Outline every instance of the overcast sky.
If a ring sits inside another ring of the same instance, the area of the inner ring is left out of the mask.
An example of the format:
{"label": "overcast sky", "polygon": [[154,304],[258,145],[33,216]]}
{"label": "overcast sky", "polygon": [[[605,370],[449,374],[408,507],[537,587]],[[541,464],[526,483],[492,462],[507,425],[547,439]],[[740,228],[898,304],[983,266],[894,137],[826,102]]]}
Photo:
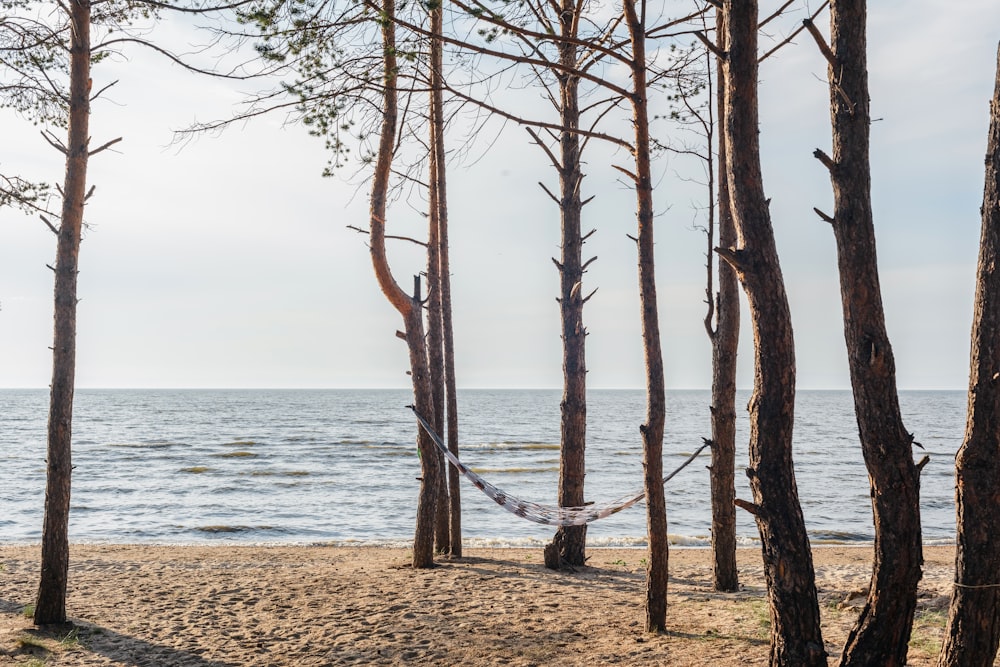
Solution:
{"label": "overcast sky", "polygon": [[[109,100],[93,105],[93,143],[123,136],[116,152],[103,152],[91,162],[90,181],[98,187],[85,215],[90,225],[81,253],[77,383],[82,387],[408,387],[406,346],[394,335],[402,322],[376,287],[364,238],[346,225],[367,226],[367,188],[348,178],[321,179],[326,157],[322,143],[279,117],[267,118],[179,147],[170,146],[172,129],[229,114],[241,88],[190,75],[148,54],[132,53],[128,62],[103,62],[94,69],[95,88],[118,78]],[[869,35],[874,206],[883,295],[901,389],[965,388],[988,113],[1000,30],[1000,4],[993,0],[886,0],[870,4]],[[558,187],[554,174],[522,129],[507,127],[500,140],[453,167],[449,186],[458,381],[462,387],[558,387],[561,383],[556,272],[549,258],[558,256],[558,211],[536,183]],[[761,142],[765,180],[795,328],[800,388],[846,388],[848,384],[832,231],[811,212],[814,206],[831,211],[830,179],[811,151],[830,146],[825,63],[807,37],[761,64]],[[628,156],[596,151],[588,157],[584,193],[596,199],[586,208],[584,226],[597,230],[584,252],[599,257],[585,278],[585,290],[600,288],[585,310],[590,387],[643,387],[634,243],[635,217],[631,194],[606,166]],[[662,160],[657,167],[657,270],[667,383],[671,388],[702,388],[710,385],[710,347],[704,332],[704,236],[694,228],[696,187],[683,179],[694,172],[681,160]],[[46,387],[50,377],[53,235],[38,221],[8,210],[0,214],[0,387]],[[62,181],[62,164],[31,124],[8,114],[0,116],[0,170],[51,182]],[[400,205],[390,215],[390,233],[418,234],[424,224],[417,206]],[[393,247],[396,272],[405,286],[419,267],[412,250]],[[740,386],[752,383],[750,339],[743,335]],[[167,24],[158,29],[185,40],[185,27]]]}

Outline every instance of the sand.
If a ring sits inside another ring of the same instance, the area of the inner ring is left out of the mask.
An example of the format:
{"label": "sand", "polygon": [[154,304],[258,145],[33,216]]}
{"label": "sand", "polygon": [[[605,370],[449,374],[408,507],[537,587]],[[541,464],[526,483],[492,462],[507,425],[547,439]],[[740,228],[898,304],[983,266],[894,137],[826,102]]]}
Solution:
{"label": "sand", "polygon": [[[458,560],[441,559],[438,568],[411,570],[406,549],[366,547],[241,547],[78,545],[72,548],[68,610],[73,625],[39,630],[24,613],[36,589],[39,547],[0,546],[0,665],[96,665],[212,667],[252,665],[689,665],[738,666],[767,664],[769,628],[759,549],[740,549],[741,592],[725,594],[712,592],[710,552],[706,549],[672,549],[667,633],[655,635],[644,632],[644,550],[590,549],[588,566],[573,572],[550,572],[543,567],[540,550],[474,549]],[[863,602],[870,574],[871,547],[818,547],[815,556],[824,637],[831,659],[837,656]],[[909,659],[911,665],[932,665],[940,645],[953,573],[953,547],[925,548],[925,570]]]}

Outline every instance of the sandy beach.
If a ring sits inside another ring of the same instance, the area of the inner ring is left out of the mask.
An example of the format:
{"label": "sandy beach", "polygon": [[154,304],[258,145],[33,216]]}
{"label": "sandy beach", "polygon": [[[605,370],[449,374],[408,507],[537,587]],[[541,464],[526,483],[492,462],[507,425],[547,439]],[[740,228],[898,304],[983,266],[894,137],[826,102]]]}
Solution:
{"label": "sandy beach", "polygon": [[[590,549],[588,566],[573,572],[550,572],[543,567],[540,550],[474,549],[458,560],[441,559],[438,568],[411,570],[407,549],[367,547],[294,547],[78,545],[73,546],[68,610],[72,626],[37,630],[25,612],[37,588],[38,546],[0,546],[0,665],[93,665],[215,667],[246,665],[667,665],[765,665],[768,653],[768,619],[759,549],[741,549],[738,556],[743,591],[721,595],[712,591],[710,552],[706,549],[672,549],[667,634],[644,633],[644,550]],[[870,573],[870,547],[816,547],[815,562],[826,645],[831,658],[837,657],[865,594]],[[941,641],[953,569],[953,547],[928,547],[910,655],[911,665],[932,665]]]}

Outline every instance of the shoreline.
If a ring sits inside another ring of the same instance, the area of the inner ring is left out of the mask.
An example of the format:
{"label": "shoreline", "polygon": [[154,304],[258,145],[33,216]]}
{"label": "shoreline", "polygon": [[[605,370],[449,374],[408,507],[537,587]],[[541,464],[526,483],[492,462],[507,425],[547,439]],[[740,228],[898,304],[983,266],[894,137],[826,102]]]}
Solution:
{"label": "shoreline", "polygon": [[[465,664],[470,665],[702,665],[711,662],[716,667],[767,664],[769,629],[760,548],[743,546],[737,550],[741,589],[733,594],[712,591],[711,549],[704,547],[672,547],[666,634],[652,635],[644,632],[645,548],[590,548],[588,564],[571,573],[545,570],[540,548],[471,548],[459,559],[439,558],[435,568],[417,571],[409,567],[409,549],[385,546],[197,545],[71,544],[68,612],[74,628],[37,630],[22,611],[34,598],[40,546],[0,545],[0,664],[23,664],[34,658],[56,665],[175,665],[179,667],[219,667],[241,665]],[[871,573],[871,545],[818,545],[813,551],[824,638],[831,659],[836,659],[864,601]],[[954,546],[926,546],[909,665],[934,665],[953,579]]]}

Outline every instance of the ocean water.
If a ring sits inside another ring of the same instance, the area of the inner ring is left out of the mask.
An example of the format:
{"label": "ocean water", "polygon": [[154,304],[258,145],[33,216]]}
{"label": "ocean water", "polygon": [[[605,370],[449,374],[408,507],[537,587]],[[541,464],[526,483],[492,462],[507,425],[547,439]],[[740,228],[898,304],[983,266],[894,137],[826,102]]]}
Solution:
{"label": "ocean water", "polygon": [[[69,537],[76,542],[193,544],[197,543],[410,544],[420,470],[408,390],[77,390],[75,406],[73,490]],[[867,475],[859,449],[850,391],[800,391],[797,398],[794,454],[797,482],[807,526],[814,544],[871,542],[873,534]],[[559,390],[464,390],[459,395],[461,459],[511,496],[542,503],[555,503],[558,476]],[[0,390],[0,540],[6,543],[39,542],[44,502],[47,390]],[[926,543],[948,543],[954,540],[954,455],[962,440],[966,397],[962,391],[902,392],[904,421],[931,459],[922,474],[922,524]],[[642,489],[642,453],[638,427],[646,410],[643,391],[601,390],[589,392],[586,498],[599,504]],[[711,520],[707,452],[667,484],[668,528],[675,545],[708,545]],[[468,545],[542,545],[554,531],[508,514],[463,480],[463,535]],[[708,391],[669,391],[664,470],[674,469],[709,436]],[[589,526],[588,543],[594,546],[644,546],[646,508],[641,504]],[[751,499],[744,474],[748,420],[745,411],[738,410],[737,495]],[[738,534],[742,543],[754,543],[758,533],[750,515],[738,510]],[[749,394],[741,392],[737,405],[745,405]]]}

